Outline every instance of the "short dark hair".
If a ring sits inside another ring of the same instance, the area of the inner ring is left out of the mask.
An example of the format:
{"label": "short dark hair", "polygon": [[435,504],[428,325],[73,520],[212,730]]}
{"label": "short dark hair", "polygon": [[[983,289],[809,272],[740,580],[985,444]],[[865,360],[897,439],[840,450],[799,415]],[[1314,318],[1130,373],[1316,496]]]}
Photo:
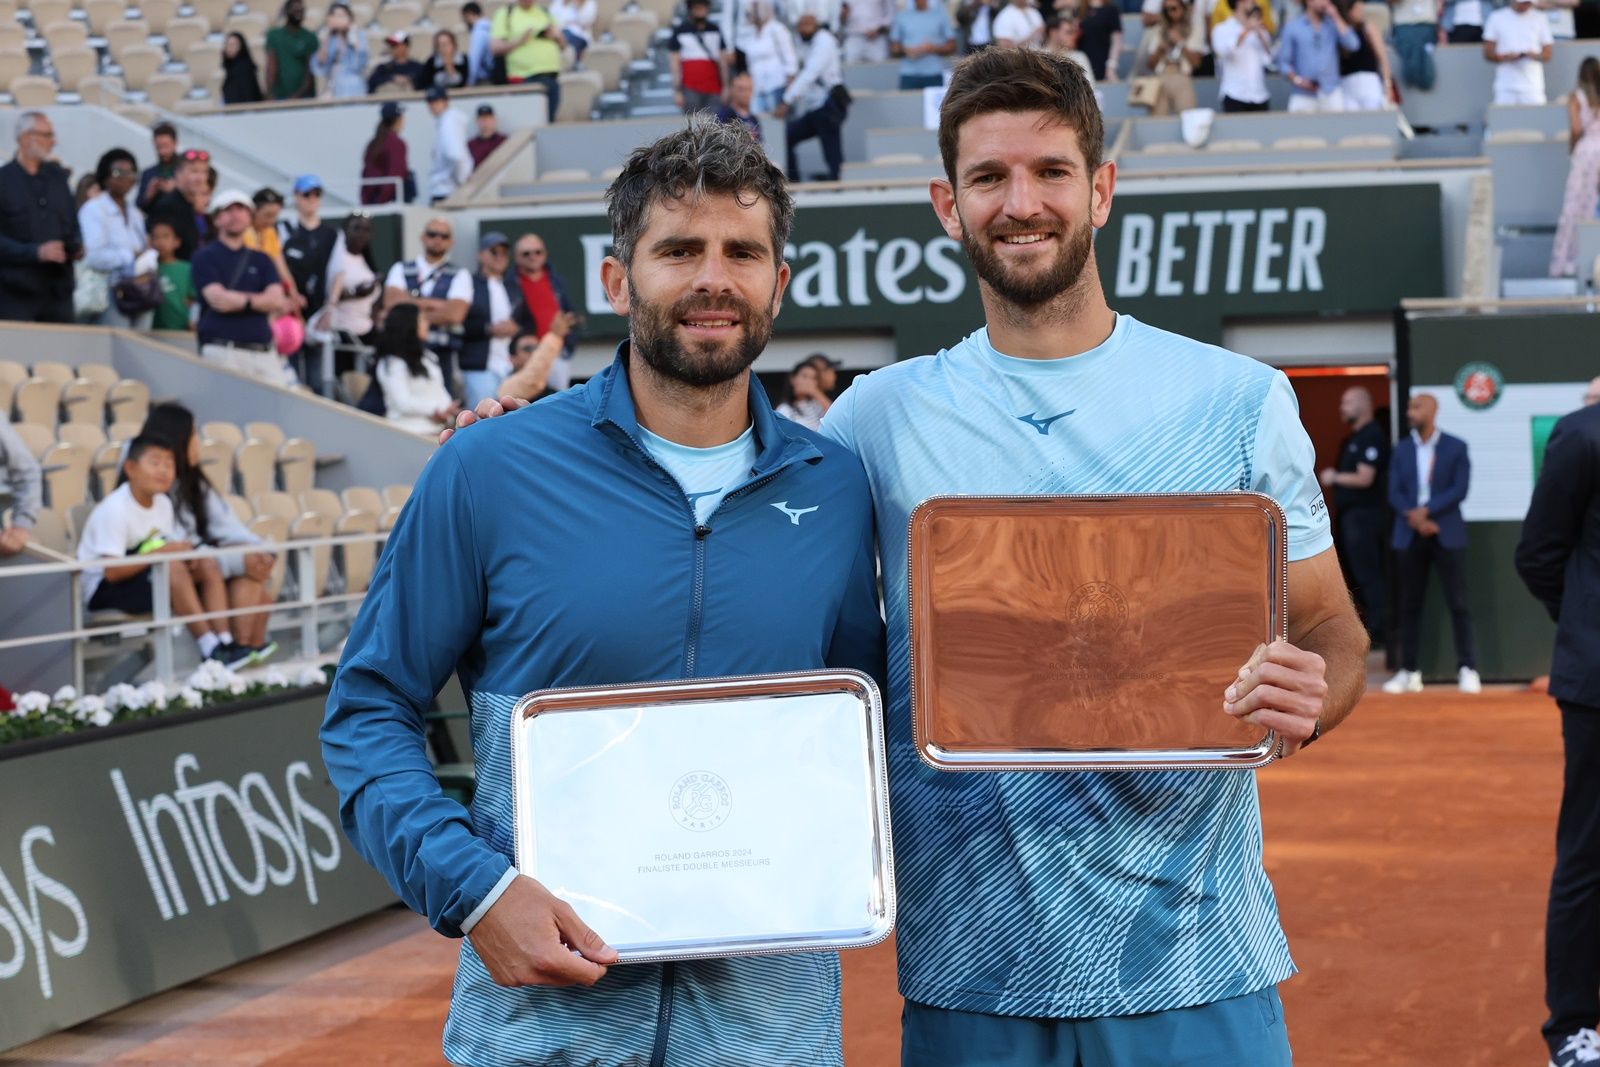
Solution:
{"label": "short dark hair", "polygon": [[156,218],[149,221],[147,228],[147,236],[153,236],[157,228],[165,228],[177,236],[175,224],[167,219],[161,218]]}
{"label": "short dark hair", "polygon": [[175,140],[179,139],[176,129],[171,123],[163,121],[155,125],[152,129],[151,135],[153,139],[160,136],[167,136]]}
{"label": "short dark hair", "polygon": [[137,173],[137,163],[132,153],[125,149],[119,148],[112,148],[105,152],[98,160],[94,174],[96,182],[103,188],[110,176],[111,171],[117,163],[125,162]]}
{"label": "short dark hair", "polygon": [[263,187],[253,194],[252,201],[257,208],[270,204],[282,205],[284,200],[281,194],[269,187]]}
{"label": "short dark hair", "polygon": [[1099,167],[1104,154],[1104,126],[1100,108],[1086,75],[1074,60],[1037,50],[1009,50],[988,48],[967,57],[956,64],[941,106],[938,139],[941,159],[949,181],[955,185],[960,128],[968,121],[989,113],[1019,113],[1040,111],[1048,113],[1076,131],[1080,148],[1091,171]]}
{"label": "short dark hair", "polygon": [[130,441],[124,463],[138,461],[146,453],[152,450],[157,449],[168,452],[176,457],[176,453],[173,447],[165,438],[152,434],[142,434],[136,436]]}
{"label": "short dark hair", "polygon": [[541,339],[537,331],[529,330],[520,330],[512,339],[509,346],[510,350],[514,352],[521,341],[526,338],[530,338],[537,342]]}
{"label": "short dark hair", "polygon": [[461,7],[461,12],[463,16],[470,14],[478,16],[482,16],[482,7],[474,0],[470,0]]}
{"label": "short dark hair", "polygon": [[772,242],[776,261],[780,262],[792,226],[794,207],[783,172],[767,157],[761,146],[738,124],[724,124],[704,114],[695,114],[683,128],[634,151],[621,172],[606,191],[612,225],[614,255],[625,267],[630,266],[637,242],[647,225],[650,210],[658,201],[700,197],[708,193],[732,195],[751,204],[764,198],[770,206]]}

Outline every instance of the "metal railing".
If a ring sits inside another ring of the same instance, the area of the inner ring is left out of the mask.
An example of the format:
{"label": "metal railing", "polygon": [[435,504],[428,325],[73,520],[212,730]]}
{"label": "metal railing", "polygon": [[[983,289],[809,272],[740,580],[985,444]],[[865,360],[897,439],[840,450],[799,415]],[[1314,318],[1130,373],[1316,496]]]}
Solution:
{"label": "metal railing", "polygon": [[[301,658],[312,659],[321,654],[319,630],[323,621],[336,621],[329,608],[362,602],[366,591],[329,593],[318,587],[316,550],[371,543],[375,558],[389,535],[387,531],[369,534],[350,534],[157,553],[123,560],[111,559],[33,563],[0,567],[0,580],[60,574],[67,576],[72,607],[72,630],[0,639],[0,651],[67,642],[73,643],[74,682],[81,691],[85,682],[83,643],[98,638],[119,636],[143,638],[148,631],[156,680],[170,684],[176,679],[174,629],[195,622],[269,613],[296,612]],[[220,559],[256,553],[286,556],[294,578],[294,597],[256,606],[180,615],[173,615],[169,583],[171,565],[200,559]],[[153,607],[149,616],[124,616],[111,623],[86,625],[87,610],[80,592],[82,571],[124,565],[132,562],[149,563]],[[354,614],[348,611],[337,616],[340,621]]]}

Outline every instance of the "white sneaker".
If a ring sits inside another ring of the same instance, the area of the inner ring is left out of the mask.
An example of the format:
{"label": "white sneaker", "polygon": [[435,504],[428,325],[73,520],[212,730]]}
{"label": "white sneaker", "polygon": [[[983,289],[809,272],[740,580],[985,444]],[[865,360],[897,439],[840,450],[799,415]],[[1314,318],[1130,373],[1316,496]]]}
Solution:
{"label": "white sneaker", "polygon": [[1458,678],[1458,687],[1460,692],[1468,694],[1477,694],[1481,692],[1481,681],[1478,673],[1473,668],[1462,666],[1459,671]]}
{"label": "white sneaker", "polygon": [[1420,671],[1410,671],[1401,669],[1391,679],[1382,686],[1383,691],[1390,694],[1415,693],[1424,691]]}

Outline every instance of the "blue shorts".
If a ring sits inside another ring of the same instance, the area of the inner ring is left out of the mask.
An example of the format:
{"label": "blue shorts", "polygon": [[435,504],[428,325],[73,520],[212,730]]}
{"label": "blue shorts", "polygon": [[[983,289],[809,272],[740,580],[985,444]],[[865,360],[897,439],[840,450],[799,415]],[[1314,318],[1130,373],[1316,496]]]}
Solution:
{"label": "blue shorts", "polygon": [[1093,1019],[1040,1019],[997,1016],[942,1009],[906,1001],[902,1016],[902,1067],[1290,1067],[1292,1060],[1280,999],[1274,986],[1254,993],[1204,1005],[1139,1015]]}

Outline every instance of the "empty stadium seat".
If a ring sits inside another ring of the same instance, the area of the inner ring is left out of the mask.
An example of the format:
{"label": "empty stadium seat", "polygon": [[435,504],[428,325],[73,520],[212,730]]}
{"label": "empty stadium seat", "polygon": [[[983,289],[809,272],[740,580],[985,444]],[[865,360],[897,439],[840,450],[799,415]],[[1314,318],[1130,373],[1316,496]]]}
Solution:
{"label": "empty stadium seat", "polygon": [[84,80],[98,73],[98,59],[96,51],[85,45],[76,47],[53,49],[51,57],[59,89],[68,93],[76,93]]}
{"label": "empty stadium seat", "polygon": [[1291,136],[1278,138],[1272,142],[1273,151],[1313,150],[1328,148],[1328,142],[1326,138],[1318,136]]}
{"label": "empty stadium seat", "polygon": [[[268,442],[248,437],[236,450],[235,461],[239,491],[254,502],[260,495],[275,489],[274,468],[276,449]],[[262,510],[258,501],[257,510]]]}
{"label": "empty stadium seat", "polygon": [[422,5],[414,0],[389,0],[378,8],[376,22],[386,32],[411,32],[414,26],[422,20]]}
{"label": "empty stadium seat", "polygon": [[87,363],[78,365],[76,376],[104,384],[108,390],[120,380],[120,377],[111,365],[95,363]]}
{"label": "empty stadium seat", "polygon": [[235,423],[221,421],[208,421],[200,426],[200,436],[204,439],[226,443],[235,448],[243,442],[245,435]]}
{"label": "empty stadium seat", "polygon": [[153,34],[164,35],[177,13],[181,5],[180,0],[139,0],[138,8],[142,19],[148,23]]}
{"label": "empty stadium seat", "polygon": [[387,506],[378,490],[368,487],[350,487],[341,492],[341,501],[345,511],[368,511],[380,517]]}
{"label": "empty stadium seat", "polygon": [[39,508],[31,535],[32,542],[45,548],[69,557],[74,555],[75,547],[68,533],[64,517],[52,508],[47,506]]}
{"label": "empty stadium seat", "polygon": [[21,422],[32,423],[53,431],[57,423],[59,400],[62,386],[57,382],[38,377],[30,377],[17,386],[14,396],[14,404]]}
{"label": "empty stadium seat", "polygon": [[621,87],[622,78],[632,58],[629,48],[625,45],[607,42],[600,42],[591,45],[584,53],[583,58],[584,69],[599,74],[602,84],[602,92],[617,92]]}
{"label": "empty stadium seat", "polygon": [[1205,150],[1211,152],[1252,152],[1262,150],[1264,146],[1259,140],[1247,138],[1234,138],[1214,141],[1207,144]]}
{"label": "empty stadium seat", "polygon": [[[324,516],[312,513],[304,513],[294,520],[289,526],[289,537],[291,541],[331,537],[334,526],[333,521]],[[332,551],[331,546],[321,545],[310,549],[312,564],[312,593],[319,596],[327,590]],[[297,578],[299,573],[297,564]]]}
{"label": "empty stadium seat", "polygon": [[37,33],[51,23],[69,20],[74,5],[73,0],[29,0],[27,7]]}
{"label": "empty stadium seat", "polygon": [[107,404],[111,422],[131,422],[140,427],[148,415],[149,403],[149,387],[142,382],[135,379],[121,379],[107,393]]}
{"label": "empty stadium seat", "polygon": [[650,44],[661,22],[655,15],[641,11],[628,11],[620,14],[612,21],[611,32],[615,41],[624,45],[629,49],[634,60],[644,58],[649,50]]}
{"label": "empty stadium seat", "polygon": [[[289,536],[289,521],[280,516],[258,514],[246,524],[250,531],[265,542],[272,543],[282,543],[287,541]],[[273,569],[267,584],[269,596],[275,599],[277,592],[282,586],[286,570],[286,561],[284,555],[280,553],[276,557]]]}
{"label": "empty stadium seat", "polygon": [[73,506],[88,499],[90,465],[93,457],[89,449],[66,442],[58,442],[50,447],[40,458],[46,502],[63,515]]}
{"label": "empty stadium seat", "polygon": [[237,519],[243,524],[247,525],[254,517],[254,511],[246,499],[236,494],[226,493],[224,498]]}
{"label": "empty stadium seat", "polygon": [[330,490],[313,488],[304,490],[296,495],[302,511],[323,515],[335,523],[345,512],[345,508],[337,494]]}
{"label": "empty stadium seat", "polygon": [[11,425],[11,429],[15,432],[35,459],[41,457],[52,445],[56,439],[50,427],[32,423],[22,422]]}
{"label": "empty stadium seat", "polygon": [[[8,53],[26,58],[25,50],[27,39],[26,30],[20,25],[13,22],[0,23],[0,52]],[[24,66],[23,73],[28,69]]]}
{"label": "empty stadium seat", "polygon": [[385,509],[379,520],[379,528],[380,532],[389,532],[397,521],[401,511],[401,507],[394,507],[392,506]]}
{"label": "empty stadium seat", "polygon": [[602,76],[597,72],[585,70],[564,72],[558,76],[561,98],[557,113],[553,120],[557,122],[585,122],[589,120],[603,86]]}
{"label": "empty stadium seat", "polygon": [[87,379],[78,378],[70,381],[61,389],[60,402],[65,413],[67,422],[92,425],[98,428],[103,425],[107,392],[106,385]]}
{"label": "empty stadium seat", "polygon": [[94,451],[106,446],[107,439],[104,431],[100,424],[73,423],[69,422],[57,427],[57,439],[81,446]]}
{"label": "empty stadium seat", "polygon": [[93,501],[84,500],[67,509],[64,515],[68,539],[75,549],[81,537],[89,516],[92,512],[95,505]]}
{"label": "empty stadium seat", "polygon": [[297,495],[313,487],[315,472],[316,450],[312,442],[303,438],[289,438],[277,450],[277,465],[279,480],[284,490]]}
{"label": "empty stadium seat", "polygon": [[202,20],[207,24],[209,32],[221,32],[229,11],[232,6],[232,0],[190,0],[189,5],[192,11],[193,16]]}
{"label": "empty stadium seat", "polygon": [[[120,17],[109,25],[104,33],[108,49],[114,59],[119,59],[127,48],[148,43],[152,33],[150,25],[143,20],[124,20]],[[120,0],[116,0],[120,9]]]}
{"label": "empty stadium seat", "polygon": [[167,46],[174,57],[186,57],[189,49],[206,39],[210,29],[205,19],[197,17],[173,18],[166,29]]}
{"label": "empty stadium seat", "polygon": [[292,495],[281,491],[272,490],[255,494],[249,498],[257,516],[276,516],[288,524],[305,512]]}
{"label": "empty stadium seat", "polygon": [[216,492],[225,494],[231,491],[235,445],[223,440],[203,438],[199,449],[200,453],[199,466],[207,480]]}
{"label": "empty stadium seat", "polygon": [[191,44],[183,54],[188,71],[196,86],[208,88],[214,78],[223,71],[223,51],[221,42],[206,40]]}
{"label": "empty stadium seat", "polygon": [[591,181],[593,177],[588,170],[580,168],[562,168],[548,171],[539,175],[537,181],[544,183],[574,183]]}
{"label": "empty stadium seat", "polygon": [[57,88],[55,80],[49,77],[30,75],[26,75],[12,79],[9,90],[16,108],[35,109],[53,106],[56,102]]}
{"label": "empty stadium seat", "polygon": [[243,436],[267,442],[276,449],[284,443],[287,437],[282,428],[275,423],[269,422],[253,421],[245,424]]}
{"label": "empty stadium seat", "polygon": [[54,381],[64,386],[78,376],[68,364],[55,361],[39,361],[32,364],[31,372],[32,376]]}
{"label": "empty stadium seat", "polygon": [[84,104],[108,108],[119,107],[125,100],[125,85],[120,77],[105,75],[97,75],[84,79],[79,83],[78,92]]}
{"label": "empty stadium seat", "polygon": [[412,486],[399,484],[386,486],[383,490],[383,499],[388,506],[398,508],[403,507],[411,494]]}
{"label": "empty stadium seat", "polygon": [[165,52],[149,45],[142,45],[126,48],[119,59],[125,83],[130,90],[137,92],[145,92],[152,78],[161,68],[165,61]]}
{"label": "empty stadium seat", "polygon": [[339,383],[345,397],[349,403],[356,404],[365,395],[372,380],[370,375],[356,369],[339,373]]}
{"label": "empty stadium seat", "polygon": [[159,72],[151,75],[145,85],[145,90],[151,102],[157,106],[172,111],[188,94],[194,84],[189,74],[172,72]]}
{"label": "empty stadium seat", "polygon": [[9,422],[12,397],[16,386],[29,377],[27,369],[23,364],[8,360],[0,360],[0,402],[5,408],[4,414]]}
{"label": "empty stadium seat", "polygon": [[[370,583],[376,556],[376,543],[371,541],[350,543],[340,546],[341,560],[346,593],[365,593]],[[354,511],[341,515],[335,527],[335,534],[340,535],[372,534],[378,532],[378,516],[368,511]]]}
{"label": "empty stadium seat", "polygon": [[90,465],[96,494],[102,499],[114,491],[119,480],[124,445],[125,441],[110,440],[96,450]]}
{"label": "empty stadium seat", "polygon": [[88,47],[88,34],[86,26],[82,23],[68,18],[47,23],[40,34],[46,42],[51,54],[54,55],[64,50]]}
{"label": "empty stadium seat", "polygon": [[101,37],[106,36],[108,28],[115,22],[123,18],[127,5],[121,0],[82,0],[81,8],[85,14],[87,24],[91,34]]}
{"label": "empty stadium seat", "polygon": [[109,441],[118,442],[125,442],[136,436],[143,423],[142,418],[138,420],[124,419],[114,419],[107,427],[107,437]]}

